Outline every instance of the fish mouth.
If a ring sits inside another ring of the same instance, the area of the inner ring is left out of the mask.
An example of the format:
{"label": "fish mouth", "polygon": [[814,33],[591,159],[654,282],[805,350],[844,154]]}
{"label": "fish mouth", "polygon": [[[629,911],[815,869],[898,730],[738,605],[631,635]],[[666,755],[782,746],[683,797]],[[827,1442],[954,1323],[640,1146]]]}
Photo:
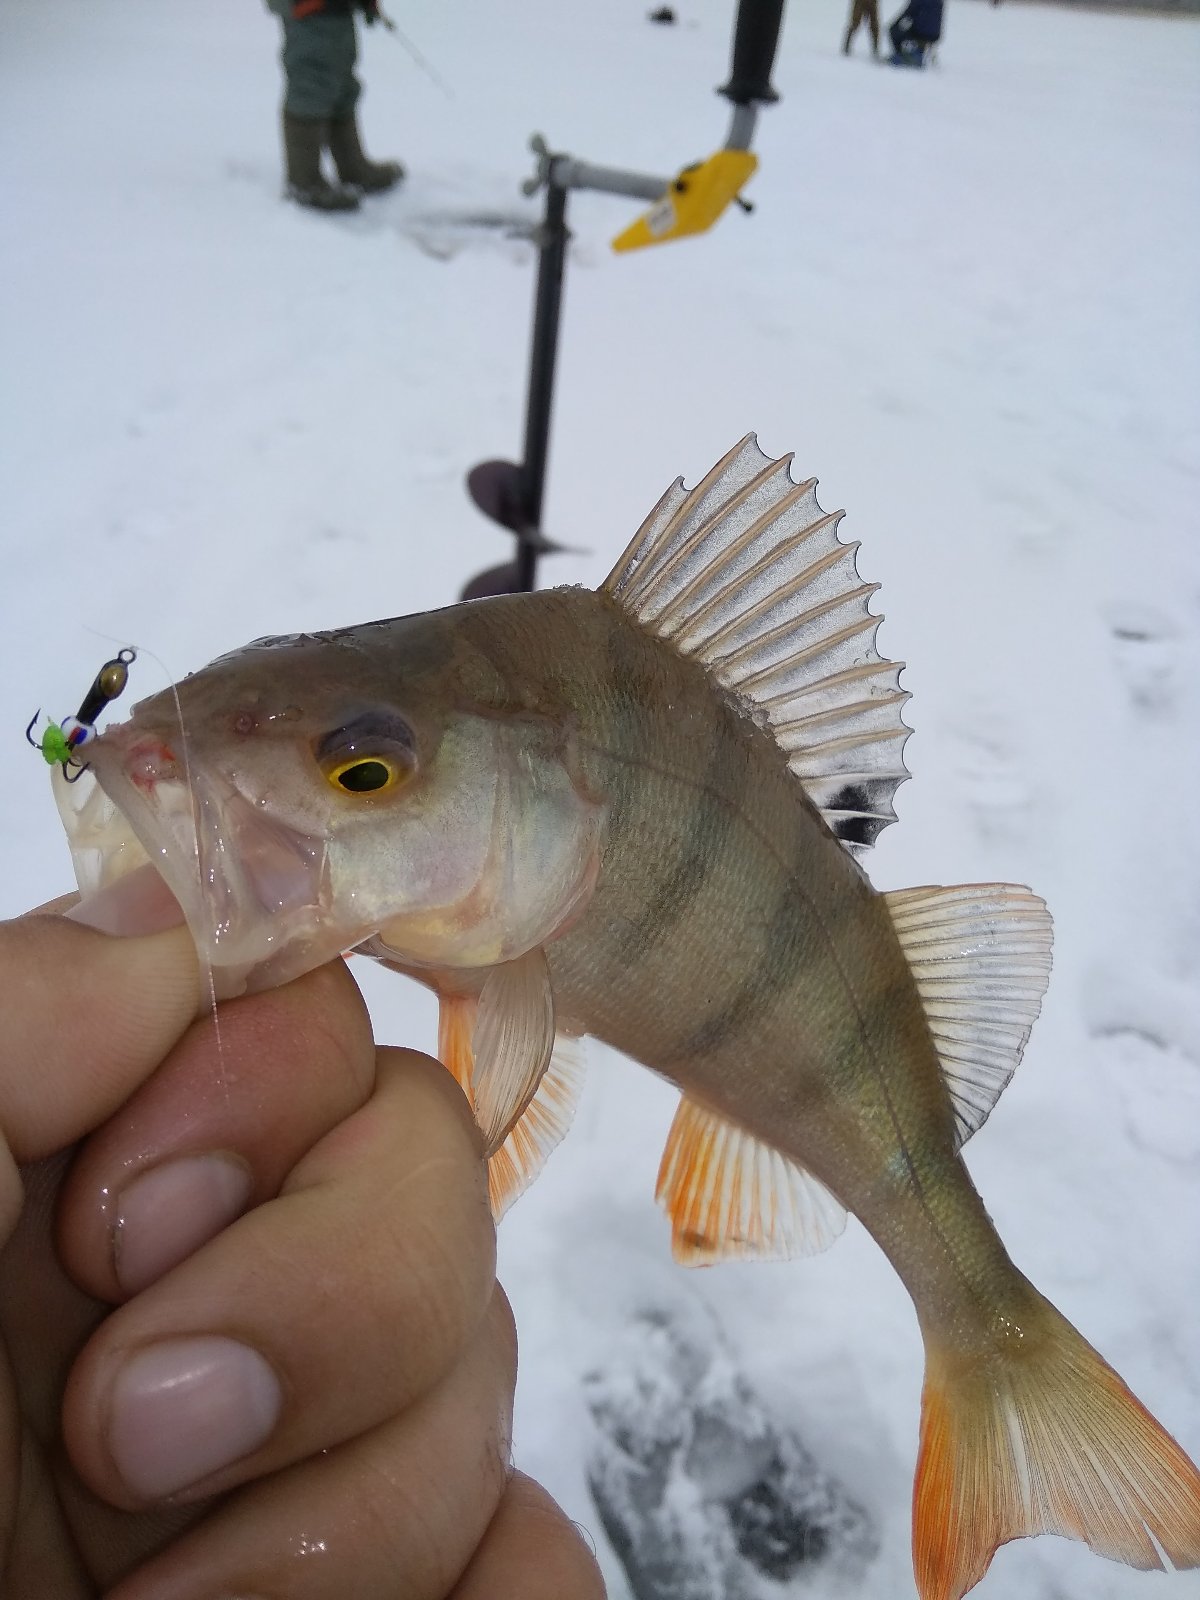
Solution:
{"label": "fish mouth", "polygon": [[331,894],[326,840],[281,822],[223,778],[208,772],[182,771],[171,751],[160,741],[145,736],[125,737],[127,724],[88,745],[88,767],[75,782],[55,773],[55,792],[82,895],[111,890],[119,902],[122,886],[132,899],[148,868],[157,872],[181,907],[203,965],[209,969],[218,999],[282,984],[336,955],[346,946],[330,924]]}

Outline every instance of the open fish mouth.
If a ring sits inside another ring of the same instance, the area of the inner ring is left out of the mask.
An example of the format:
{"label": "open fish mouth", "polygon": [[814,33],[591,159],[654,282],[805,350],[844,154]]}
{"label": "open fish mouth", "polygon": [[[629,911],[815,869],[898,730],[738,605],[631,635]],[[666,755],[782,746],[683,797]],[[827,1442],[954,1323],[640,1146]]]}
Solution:
{"label": "open fish mouth", "polygon": [[331,899],[326,840],[285,825],[218,775],[182,771],[170,749],[157,740],[123,726],[88,745],[88,769],[74,783],[55,773],[55,795],[69,842],[80,892],[86,897],[105,890],[114,901],[144,893],[146,871],[156,871],[180,905],[202,961],[211,971],[219,999],[275,986],[340,953],[346,947],[330,920]]}

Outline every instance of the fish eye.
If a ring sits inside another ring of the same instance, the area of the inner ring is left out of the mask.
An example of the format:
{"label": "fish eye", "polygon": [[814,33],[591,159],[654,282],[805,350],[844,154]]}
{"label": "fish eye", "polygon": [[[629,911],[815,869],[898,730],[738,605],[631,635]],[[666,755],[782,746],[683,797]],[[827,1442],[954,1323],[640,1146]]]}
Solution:
{"label": "fish eye", "polygon": [[330,781],[348,792],[359,793],[379,791],[392,787],[399,780],[399,773],[391,762],[378,759],[369,759],[350,762],[332,769],[325,774]]}
{"label": "fish eye", "polygon": [[317,762],[330,785],[350,794],[379,794],[406,782],[416,770],[415,740],[411,729],[404,719],[392,712],[377,711],[366,713],[325,735],[316,743],[314,751]]}

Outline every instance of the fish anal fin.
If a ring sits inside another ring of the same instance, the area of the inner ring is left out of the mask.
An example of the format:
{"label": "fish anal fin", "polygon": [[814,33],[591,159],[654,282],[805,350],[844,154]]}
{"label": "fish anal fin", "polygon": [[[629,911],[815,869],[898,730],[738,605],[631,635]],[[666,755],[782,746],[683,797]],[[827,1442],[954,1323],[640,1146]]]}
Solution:
{"label": "fish anal fin", "polygon": [[845,1227],[846,1211],[822,1183],[779,1151],[685,1095],[681,1101],[670,1129],[659,1171],[656,1196],[672,1220],[672,1254],[681,1264],[697,1266],[728,1259],[780,1260],[824,1251]]}
{"label": "fish anal fin", "polygon": [[1176,1569],[1200,1566],[1200,1472],[1115,1373],[1050,1304],[1039,1299],[1037,1323],[1022,1340],[1010,1339],[986,1355],[948,1352],[928,1337],[920,1445],[913,1495],[913,1560],[920,1600],[959,1600],[982,1578],[1000,1544],[1022,1537],[1049,1532],[1082,1541],[1098,1554],[1140,1569],[1163,1569],[1165,1557]]}
{"label": "fish anal fin", "polygon": [[886,893],[884,898],[919,991],[953,1105],[959,1147],[984,1123],[1018,1064],[1047,987],[1051,964],[1052,923],[1044,902],[1024,887],[1004,884],[973,884],[950,887],[922,887]]}
{"label": "fish anal fin", "polygon": [[494,1220],[498,1222],[511,1205],[538,1176],[547,1159],[569,1129],[583,1085],[584,1061],[582,1040],[560,1033],[556,1038],[550,1062],[534,1096],[498,1150],[491,1157],[488,1163],[489,1196]]}
{"label": "fish anal fin", "polygon": [[881,618],[867,604],[876,586],[858,578],[855,544],[838,538],[841,513],[824,513],[816,499],[816,480],[792,481],[789,456],[772,461],[749,434],[689,492],[677,481],[654,509],[602,586],[640,627],[698,663],[760,724],[769,727],[799,782],[847,851],[859,856],[894,817],[894,791],[908,776],[901,752],[910,732],[900,713],[908,692],[899,687],[900,664],[881,658],[874,643]]}

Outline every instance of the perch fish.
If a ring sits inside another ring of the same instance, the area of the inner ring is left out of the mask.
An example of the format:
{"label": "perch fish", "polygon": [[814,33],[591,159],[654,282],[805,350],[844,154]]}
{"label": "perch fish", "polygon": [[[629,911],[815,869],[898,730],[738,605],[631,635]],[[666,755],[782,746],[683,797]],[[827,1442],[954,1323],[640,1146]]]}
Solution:
{"label": "perch fish", "polygon": [[675,482],[597,592],[574,587],[496,598],[331,632],[261,640],[214,662],[89,743],[86,780],[55,783],[84,890],[157,868],[176,897],[221,996],[273,986],[355,947],[423,981],[441,997],[440,1055],[465,1089],[482,1130],[496,1215],[532,1177],[566,1128],[580,1085],[579,1035],[594,1034],[674,1082],[683,1091],[657,1179],[677,1258],[688,1263],[794,1256],[829,1246],[853,1211],[884,1251],[913,1298],[927,1355],[913,1504],[914,1569],[921,1600],[957,1600],[979,1581],[1002,1542],[1046,1531],[1083,1540],[1098,1553],[1140,1568],[1200,1565],[1200,1474],[1117,1375],[1010,1261],[960,1158],[1015,1069],[1049,980],[1051,929],[1044,902],[1021,886],[981,884],[875,892],[859,861],[888,822],[905,769],[900,666],[877,655],[869,585],[814,491],[746,438],[690,492]]}

